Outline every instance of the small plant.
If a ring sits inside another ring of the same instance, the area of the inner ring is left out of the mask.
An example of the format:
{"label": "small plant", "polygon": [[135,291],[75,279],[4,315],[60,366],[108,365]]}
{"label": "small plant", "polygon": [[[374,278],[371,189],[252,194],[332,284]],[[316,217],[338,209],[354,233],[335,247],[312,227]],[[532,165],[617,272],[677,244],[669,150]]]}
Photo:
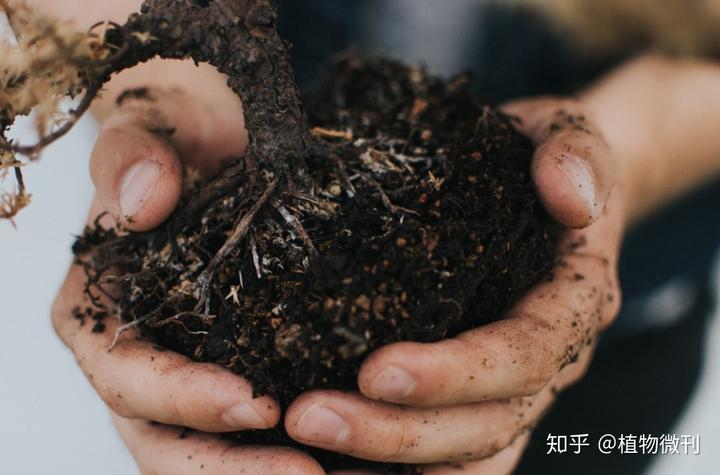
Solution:
{"label": "small plant", "polygon": [[[22,8],[2,3],[19,37],[18,47],[2,46],[14,60],[3,62],[2,121],[6,130],[17,116],[37,108],[40,141],[29,146],[3,141],[2,169],[15,171],[18,191],[6,196],[4,216],[11,219],[28,200],[17,154],[32,158],[73,126],[112,74],[157,56],[208,62],[228,76],[228,84],[243,102],[250,141],[246,154],[211,181],[187,190],[179,208],[158,231],[123,234],[97,226],[88,228],[73,248],[87,275],[87,292],[106,313],[116,313],[125,323],[116,338],[126,329],[138,327],[171,349],[199,360],[218,363],[251,379],[257,392],[271,394],[286,404],[304,390],[321,387],[353,389],[360,361],[374,348],[399,340],[434,341],[499,318],[527,289],[550,270],[555,256],[556,229],[536,198],[529,173],[532,145],[513,128],[512,119],[482,104],[471,93],[466,76],[443,82],[422,70],[379,59],[368,60],[349,55],[339,59],[316,94],[307,96],[303,106],[289,61],[288,46],[276,32],[276,12],[271,0],[150,0],[123,25],[100,23],[85,35]],[[277,430],[237,434],[240,440],[263,443],[291,441]],[[82,95],[78,106],[57,123],[58,101],[67,95]],[[353,465],[340,456],[315,451],[328,468]],[[109,307],[94,296],[110,296],[108,285],[116,286]]]}

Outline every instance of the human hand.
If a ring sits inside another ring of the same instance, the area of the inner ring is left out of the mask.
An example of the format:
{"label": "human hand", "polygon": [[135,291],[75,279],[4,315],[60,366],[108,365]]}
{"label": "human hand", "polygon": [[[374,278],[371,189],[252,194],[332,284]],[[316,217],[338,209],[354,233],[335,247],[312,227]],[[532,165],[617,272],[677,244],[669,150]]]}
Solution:
{"label": "human hand", "polygon": [[[82,323],[72,315],[75,308],[83,309],[93,306],[84,291],[86,278],[80,266],[73,264],[53,306],[52,319],[58,335],[71,350],[94,388],[112,411],[115,424],[143,473],[183,474],[190,473],[324,474],[317,463],[306,455],[289,449],[273,447],[256,448],[234,446],[211,435],[196,433],[180,439],[176,429],[148,423],[151,421],[213,433],[274,427],[281,416],[278,404],[267,396],[254,398],[250,382],[215,365],[194,362],[176,353],[161,350],[132,331],[124,333],[112,350],[107,351],[120,324],[113,316],[103,320],[106,327],[102,333],[93,333],[91,322]],[[177,205],[181,192],[184,166],[190,165],[209,175],[219,170],[222,159],[240,155],[248,142],[238,104],[223,111],[209,109],[205,103],[179,91],[148,90],[144,95],[140,90],[126,96],[115,112],[105,121],[92,154],[91,173],[98,192],[89,222],[106,210],[127,228],[140,231],[150,229],[161,223]]]}
{"label": "human hand", "polygon": [[[285,418],[286,429],[293,438],[305,444],[377,461],[435,464],[424,473],[462,473],[498,475],[511,472],[522,454],[530,432],[551,404],[558,392],[579,379],[587,368],[599,333],[612,322],[621,305],[615,269],[624,221],[622,190],[619,186],[610,197],[615,179],[615,166],[608,146],[577,101],[547,98],[515,102],[506,106],[507,111],[522,118],[521,128],[537,145],[531,170],[540,197],[549,213],[568,228],[560,242],[560,256],[551,280],[539,283],[501,320],[437,343],[402,342],[382,347],[363,363],[358,379],[361,395],[330,391],[313,391],[300,396],[290,407]],[[465,471],[457,472],[459,461]]]}
{"label": "human hand", "polygon": [[113,414],[114,424],[136,461],[141,473],[146,474],[177,475],[205,474],[220,475],[234,475],[242,473],[264,475],[317,475],[325,473],[314,460],[305,454],[288,448],[272,447],[241,446],[231,441],[221,439],[211,434],[199,432],[186,433],[183,429],[167,426],[153,425],[147,421],[126,419]]}

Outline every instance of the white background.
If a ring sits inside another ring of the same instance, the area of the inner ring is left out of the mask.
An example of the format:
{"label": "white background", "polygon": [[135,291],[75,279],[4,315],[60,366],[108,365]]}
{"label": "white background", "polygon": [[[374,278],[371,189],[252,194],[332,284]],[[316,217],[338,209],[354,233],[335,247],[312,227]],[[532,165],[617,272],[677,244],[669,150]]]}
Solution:
{"label": "white background", "polygon": [[[17,231],[8,222],[0,222],[0,475],[89,475],[93,474],[124,475],[136,473],[134,463],[113,431],[108,414],[68,352],[53,333],[49,318],[50,306],[70,262],[73,233],[81,232],[92,192],[87,164],[96,129],[92,121],[86,119],[65,139],[49,148],[41,160],[25,169],[27,184],[32,193],[33,203],[17,218]],[[34,139],[27,127],[21,127],[20,134],[25,144]]]}

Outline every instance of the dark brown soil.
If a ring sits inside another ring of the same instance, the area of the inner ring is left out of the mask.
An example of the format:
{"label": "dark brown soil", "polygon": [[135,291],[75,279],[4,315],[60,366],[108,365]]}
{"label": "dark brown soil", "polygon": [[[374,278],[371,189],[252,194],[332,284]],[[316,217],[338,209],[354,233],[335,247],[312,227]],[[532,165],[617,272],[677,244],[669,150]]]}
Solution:
{"label": "dark brown soil", "polygon": [[[251,380],[258,394],[271,394],[285,406],[302,391],[318,388],[355,389],[358,366],[373,349],[398,340],[435,341],[498,319],[529,287],[548,274],[554,262],[557,229],[538,203],[529,174],[532,146],[514,129],[511,119],[479,102],[470,92],[468,78],[459,77],[447,82],[429,76],[422,70],[383,60],[363,60],[351,55],[340,59],[316,95],[306,97],[305,104],[317,140],[309,146],[305,160],[313,188],[275,189],[273,176],[243,179],[241,187],[222,187],[252,166],[249,160],[240,160],[208,187],[190,182],[180,209],[156,232],[119,236],[112,230],[88,229],[73,250],[84,261],[92,294],[98,295],[107,284],[118,286],[120,298],[114,299],[122,318],[164,346],[199,361],[215,362]],[[295,444],[280,429],[239,433],[242,442]],[[308,450],[328,468],[378,466],[312,449]],[[223,252],[224,243],[241,229],[237,245]],[[402,473],[412,468],[388,466],[381,471]],[[114,276],[98,277],[112,267]],[[145,97],[125,97],[129,100],[149,100]]]}

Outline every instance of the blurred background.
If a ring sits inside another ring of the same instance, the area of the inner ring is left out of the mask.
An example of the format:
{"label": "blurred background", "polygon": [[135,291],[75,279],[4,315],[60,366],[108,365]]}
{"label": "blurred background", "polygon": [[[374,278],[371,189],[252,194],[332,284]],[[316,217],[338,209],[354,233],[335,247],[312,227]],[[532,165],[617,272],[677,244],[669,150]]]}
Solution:
{"label": "blurred background", "polygon": [[[42,160],[26,168],[26,179],[34,201],[16,220],[17,229],[5,221],[0,223],[0,474],[137,474],[134,463],[114,432],[107,413],[68,352],[54,335],[49,318],[50,306],[71,259],[70,245],[82,228],[93,191],[86,166],[98,126],[87,117],[66,138],[47,149]],[[476,58],[476,69],[488,100],[498,101],[520,94],[568,92],[638,48],[654,45],[678,53],[703,53],[718,37],[719,28],[711,28],[696,6],[713,2],[667,0],[663,10],[655,10],[656,0],[604,2],[608,8],[587,8],[591,2],[525,0],[542,7],[542,13],[518,11],[508,15],[501,7],[491,6],[480,17],[480,31],[459,10],[447,9],[440,22],[417,5],[432,5],[432,0],[366,1],[338,0],[331,2],[308,0],[304,2],[282,1],[284,28],[290,38],[307,28],[308,18],[328,23],[316,40],[297,45],[296,56],[303,59],[297,70],[301,79],[315,76],[320,59],[333,51],[353,44],[374,52],[390,51],[411,61],[423,61],[435,70],[453,70],[469,56]],[[698,380],[686,407],[672,408],[674,434],[700,435],[701,455],[667,455],[654,458],[647,472],[653,475],[715,474],[720,461],[720,412],[715,407],[720,398],[720,324],[716,314],[698,328],[704,342],[690,350],[701,360],[683,373],[685,349],[655,341],[655,351],[678,363],[672,368],[662,361],[654,369],[653,378],[662,384],[649,387],[652,394],[624,394],[622,378],[609,377],[618,410],[624,398],[637,407],[649,408],[661,418],[664,412],[662,386],[672,386],[676,378]],[[670,328],[691,313],[701,293],[709,307],[720,290],[720,274],[717,255],[712,262],[712,287],[700,291],[691,278],[675,278],[677,264],[657,237],[677,237],[686,243],[674,252],[678,258],[710,268],[707,256],[694,253],[694,239],[716,239],[710,231],[661,220],[641,226],[629,236],[621,271],[627,299],[624,315],[633,312],[638,318],[618,320],[626,336],[645,315],[662,328]],[[424,23],[433,27],[431,34],[441,37],[444,30],[458,28],[473,32],[450,56],[442,43],[418,45],[415,38]],[[338,33],[336,18],[363,26],[369,31],[363,39],[351,41]],[[34,139],[30,120],[17,125],[13,135],[25,144]],[[556,38],[574,34],[586,53],[573,53]],[[633,378],[638,370],[630,360],[608,367]],[[552,8],[557,29],[551,34],[539,26]],[[716,194],[698,198],[708,206],[717,206]],[[599,408],[577,408],[579,421]],[[453,5],[476,5],[477,0],[452,0]],[[527,35],[517,35],[518,26],[526,27]],[[554,62],[538,61],[552,54]],[[675,210],[675,216],[684,216],[682,207]],[[661,29],[677,33],[656,35]],[[544,437],[547,428],[539,427],[538,433]],[[571,67],[578,75],[564,74]],[[641,412],[626,404],[628,412]],[[614,342],[612,329],[606,341]],[[623,17],[622,28],[613,29]],[[375,17],[391,21],[376,22]]]}
{"label": "blurred background", "polygon": [[[0,341],[0,474],[12,475],[69,474],[81,475],[100,474],[123,475],[137,473],[134,463],[113,430],[108,413],[77,366],[71,354],[54,334],[49,318],[51,304],[70,262],[70,247],[76,234],[82,230],[93,191],[87,168],[88,159],[97,128],[89,117],[82,121],[68,137],[50,148],[42,160],[26,169],[28,182],[32,183],[33,203],[16,221],[17,229],[7,222],[0,223]],[[17,128],[17,138],[26,142],[35,139],[31,124],[26,121]]]}

